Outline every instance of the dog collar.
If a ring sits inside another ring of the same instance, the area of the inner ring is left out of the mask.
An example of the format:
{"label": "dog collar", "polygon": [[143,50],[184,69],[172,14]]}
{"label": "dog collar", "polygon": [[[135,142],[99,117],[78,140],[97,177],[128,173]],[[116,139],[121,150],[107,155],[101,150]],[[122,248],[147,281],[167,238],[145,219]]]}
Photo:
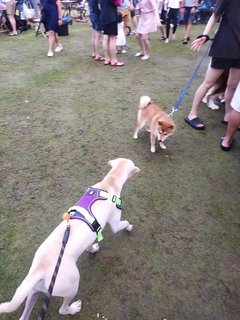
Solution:
{"label": "dog collar", "polygon": [[90,187],[75,205],[68,210],[67,217],[65,215],[64,219],[76,219],[83,221],[89,226],[92,231],[97,233],[97,239],[99,242],[103,239],[101,226],[92,212],[91,208],[94,202],[98,200],[111,200],[115,204],[118,209],[122,209],[122,202],[121,198],[114,195],[112,196],[106,191],[101,189]]}

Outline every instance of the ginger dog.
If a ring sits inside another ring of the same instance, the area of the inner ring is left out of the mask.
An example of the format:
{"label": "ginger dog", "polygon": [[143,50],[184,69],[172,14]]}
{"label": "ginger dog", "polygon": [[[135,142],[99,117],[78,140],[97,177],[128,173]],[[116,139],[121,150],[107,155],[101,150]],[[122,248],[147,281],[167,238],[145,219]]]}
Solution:
{"label": "ginger dog", "polygon": [[[63,237],[67,224],[70,223],[70,233],[68,241],[66,245],[62,260],[53,290],[52,295],[63,297],[63,304],[58,312],[63,315],[73,315],[81,310],[81,301],[76,301],[71,304],[70,303],[78,291],[80,276],[76,263],[80,255],[86,250],[92,253],[98,252],[99,248],[98,243],[93,244],[96,238],[97,233],[89,227],[88,223],[94,223],[89,226],[95,226],[97,222],[102,230],[108,222],[114,234],[124,229],[130,232],[133,226],[126,220],[121,221],[121,201],[120,196],[122,188],[126,181],[136,173],[140,171],[131,160],[122,158],[109,161],[111,169],[102,181],[89,188],[84,195],[64,216],[69,215],[69,219],[60,223],[56,228],[42,244],[36,252],[29,272],[23,281],[17,289],[11,301],[0,304],[0,313],[9,313],[15,311],[23,302],[26,298],[25,308],[22,315],[19,320],[28,320],[40,292],[47,292],[59,254],[62,245]],[[88,208],[84,207],[86,203]],[[87,223],[84,219],[88,219]]]}
{"label": "ginger dog", "polygon": [[164,111],[153,102],[151,101],[150,97],[146,96],[142,96],[140,99],[139,109],[138,113],[137,124],[134,134],[134,139],[137,139],[139,130],[145,126],[147,126],[148,131],[150,131],[150,142],[151,146],[150,150],[154,153],[156,150],[155,144],[157,138],[159,143],[159,144],[162,149],[167,149],[163,142],[175,131],[175,124],[171,117],[167,115]]}

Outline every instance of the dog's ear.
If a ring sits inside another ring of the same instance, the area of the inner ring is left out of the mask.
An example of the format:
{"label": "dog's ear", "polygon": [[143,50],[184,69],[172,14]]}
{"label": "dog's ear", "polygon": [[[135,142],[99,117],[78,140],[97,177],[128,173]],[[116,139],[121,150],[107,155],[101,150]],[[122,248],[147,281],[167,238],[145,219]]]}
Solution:
{"label": "dog's ear", "polygon": [[174,127],[175,126],[171,125],[170,124],[169,129],[174,129]]}
{"label": "dog's ear", "polygon": [[158,123],[159,126],[162,126],[163,122],[159,120]]}

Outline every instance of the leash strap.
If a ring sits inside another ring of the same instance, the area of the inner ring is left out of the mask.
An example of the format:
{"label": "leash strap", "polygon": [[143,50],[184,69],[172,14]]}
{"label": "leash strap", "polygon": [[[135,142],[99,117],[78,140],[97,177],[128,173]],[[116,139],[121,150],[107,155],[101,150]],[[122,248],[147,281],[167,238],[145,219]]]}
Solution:
{"label": "leash strap", "polygon": [[171,113],[168,115],[171,116],[177,111],[185,96],[186,95],[189,88],[193,81],[196,76],[199,69],[209,50],[212,43],[210,43],[210,44],[206,50],[198,63],[195,68],[191,76],[185,86],[181,93],[172,109]]}
{"label": "leash strap", "polygon": [[62,246],[56,265],[54,271],[45,299],[41,310],[38,317],[38,320],[44,320],[47,311],[54,286],[59,269],[61,263],[65,248],[66,244],[67,244],[70,232],[70,226],[68,223],[66,228],[62,242]]}

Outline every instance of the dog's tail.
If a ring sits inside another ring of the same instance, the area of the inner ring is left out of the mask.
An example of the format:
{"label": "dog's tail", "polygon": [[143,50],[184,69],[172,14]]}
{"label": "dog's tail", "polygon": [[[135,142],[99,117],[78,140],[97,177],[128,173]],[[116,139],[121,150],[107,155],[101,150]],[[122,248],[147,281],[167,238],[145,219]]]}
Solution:
{"label": "dog's tail", "polygon": [[0,305],[0,314],[3,313],[10,313],[15,311],[23,302],[32,290],[33,286],[39,281],[39,274],[28,274],[17,289],[11,301],[2,303]]}
{"label": "dog's tail", "polygon": [[150,104],[151,100],[149,96],[143,96],[140,98],[140,102],[139,107],[140,109],[144,109]]}

